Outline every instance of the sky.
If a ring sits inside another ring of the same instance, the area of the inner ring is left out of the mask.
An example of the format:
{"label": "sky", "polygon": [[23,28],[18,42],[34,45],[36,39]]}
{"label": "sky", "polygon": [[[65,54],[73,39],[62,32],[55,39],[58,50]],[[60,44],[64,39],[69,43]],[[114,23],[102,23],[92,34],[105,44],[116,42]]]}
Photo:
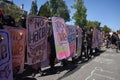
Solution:
{"label": "sky", "polygon": [[[84,0],[84,5],[85,5],[87,9],[87,14],[86,12],[87,16],[87,20],[94,21],[96,21],[101,22],[101,26],[102,28],[105,24],[106,25],[112,29],[114,31],[118,30],[119,28],[120,30],[120,0]],[[24,4],[24,10],[28,11],[28,13],[29,13],[31,6],[31,4],[33,0],[13,0],[13,2],[19,6],[22,4]],[[66,23],[69,24],[74,25],[74,21],[75,22],[72,18],[72,17],[75,12],[75,10],[70,7],[74,4],[74,0],[65,0],[68,7],[70,11],[71,21]],[[50,1],[48,0],[39,0],[37,1],[38,9],[39,9],[41,5],[43,5],[46,1]]]}

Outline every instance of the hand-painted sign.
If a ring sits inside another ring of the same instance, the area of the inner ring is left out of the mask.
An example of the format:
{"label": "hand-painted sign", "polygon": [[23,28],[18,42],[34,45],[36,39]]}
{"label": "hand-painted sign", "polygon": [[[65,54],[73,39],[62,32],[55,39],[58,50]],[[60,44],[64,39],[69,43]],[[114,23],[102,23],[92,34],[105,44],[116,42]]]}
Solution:
{"label": "hand-painted sign", "polygon": [[52,17],[53,32],[54,34],[55,44],[57,56],[58,61],[59,60],[61,60],[70,56],[70,52],[68,39],[68,35],[66,31],[66,27],[64,23],[64,20],[61,18],[56,17]]}
{"label": "hand-painted sign", "polygon": [[69,29],[67,31],[68,35],[68,39],[70,50],[70,57],[75,57],[76,51],[76,27],[71,25],[70,25],[65,26]]}
{"label": "hand-painted sign", "polygon": [[4,30],[0,30],[0,80],[13,80],[12,64],[11,48],[9,34],[8,32]]}
{"label": "hand-painted sign", "polygon": [[78,31],[77,44],[77,54],[81,54],[80,53],[82,42],[82,28],[78,27],[78,29],[77,27]]}
{"label": "hand-painted sign", "polygon": [[29,65],[30,63],[30,65],[45,61],[47,58],[47,31],[48,33],[47,29],[47,25],[46,20],[48,19],[44,17],[30,16],[27,18],[27,61]]}
{"label": "hand-painted sign", "polygon": [[9,31],[11,40],[12,45],[11,43],[12,49],[12,57],[13,71],[15,73],[22,73],[24,70],[24,63],[25,53],[26,39],[26,30],[23,28],[8,27],[4,28]]}

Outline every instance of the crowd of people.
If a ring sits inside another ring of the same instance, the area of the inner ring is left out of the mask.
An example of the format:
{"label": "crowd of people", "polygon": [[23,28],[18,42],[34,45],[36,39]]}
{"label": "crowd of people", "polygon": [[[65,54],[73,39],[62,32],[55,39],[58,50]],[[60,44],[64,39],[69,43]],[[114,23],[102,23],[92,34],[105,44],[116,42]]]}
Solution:
{"label": "crowd of people", "polygon": [[120,49],[120,35],[119,37],[118,32],[114,32],[112,33],[106,33],[104,37],[104,40],[106,44],[106,48],[119,49]]}
{"label": "crowd of people", "polygon": [[[79,63],[81,61],[85,60],[87,61],[92,58],[92,57],[100,54],[100,47],[93,48],[92,45],[93,36],[93,32],[94,28],[92,27],[91,27],[87,30],[84,29],[84,27],[82,27],[82,44],[81,46],[80,55],[72,59],[72,62],[74,62],[74,64]],[[50,45],[51,51],[50,51],[51,53],[49,57],[49,58],[50,64],[49,62],[50,67],[50,71],[53,72],[55,71],[55,66],[56,62],[55,64],[56,54],[55,45],[53,33],[53,30],[50,30],[50,33],[48,37],[48,41]],[[119,37],[117,33],[113,32],[113,33],[111,36],[109,33],[105,34],[104,40],[106,44],[106,48],[116,48],[116,47],[120,49],[120,45],[119,46],[116,44],[120,44],[120,37]],[[12,26],[16,26],[15,21],[10,15],[4,15],[1,9],[0,12],[0,29],[3,29],[3,27],[1,26],[5,25]],[[34,77],[36,73],[40,73],[40,75],[43,75],[43,73],[41,69],[41,67],[38,68],[33,70],[33,74],[32,76]],[[23,26],[21,27],[26,28],[26,20],[23,16],[20,21],[20,26]],[[64,59],[60,61],[62,63],[63,67],[66,67],[68,65],[67,60],[68,59]],[[38,63],[37,65],[39,65]]]}

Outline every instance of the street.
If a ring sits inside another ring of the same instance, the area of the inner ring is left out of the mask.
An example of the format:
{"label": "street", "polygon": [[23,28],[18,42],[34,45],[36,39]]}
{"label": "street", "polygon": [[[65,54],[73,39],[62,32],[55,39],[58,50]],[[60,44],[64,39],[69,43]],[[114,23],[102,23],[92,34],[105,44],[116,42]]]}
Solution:
{"label": "street", "polygon": [[48,68],[43,69],[43,71],[46,73],[42,76],[39,75],[41,74],[37,74],[34,79],[30,76],[26,76],[28,77],[24,78],[24,80],[51,80],[120,80],[120,53],[116,53],[116,49],[109,49],[103,48],[101,54],[98,56],[93,57],[93,58],[88,61],[84,61],[84,62],[77,64],[73,64],[71,61],[67,67],[63,68],[59,62],[56,66],[56,71],[60,71],[60,73],[54,72],[56,73],[50,73]]}

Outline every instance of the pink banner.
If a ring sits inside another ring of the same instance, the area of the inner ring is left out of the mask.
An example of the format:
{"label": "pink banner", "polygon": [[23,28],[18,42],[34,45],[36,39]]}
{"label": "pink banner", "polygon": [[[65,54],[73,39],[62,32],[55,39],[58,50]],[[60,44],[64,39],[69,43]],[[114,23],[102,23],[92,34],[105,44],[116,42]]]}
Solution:
{"label": "pink banner", "polygon": [[23,28],[8,27],[5,28],[9,31],[11,40],[12,50],[12,58],[13,72],[16,73],[22,73],[24,70],[24,63],[25,53],[26,39],[26,30]]}
{"label": "pink banner", "polygon": [[35,64],[41,62],[45,61],[47,58],[47,34],[48,30],[47,32],[48,29],[46,21],[48,19],[44,17],[30,16],[27,18],[27,61],[29,65]]}
{"label": "pink banner", "polygon": [[70,57],[75,57],[76,51],[76,27],[72,25],[68,25],[66,27],[69,29],[67,31],[68,35],[68,39],[70,50]]}
{"label": "pink banner", "polygon": [[11,48],[11,43],[10,45],[11,41],[10,43],[9,33],[5,31],[1,30],[0,31],[0,80],[13,80],[12,64]]}
{"label": "pink banner", "polygon": [[65,59],[63,58],[68,58],[70,55],[70,51],[69,46],[68,37],[65,24],[63,19],[61,18],[56,17],[52,17],[52,22],[54,35],[55,43],[56,51],[57,59],[60,60]]}

